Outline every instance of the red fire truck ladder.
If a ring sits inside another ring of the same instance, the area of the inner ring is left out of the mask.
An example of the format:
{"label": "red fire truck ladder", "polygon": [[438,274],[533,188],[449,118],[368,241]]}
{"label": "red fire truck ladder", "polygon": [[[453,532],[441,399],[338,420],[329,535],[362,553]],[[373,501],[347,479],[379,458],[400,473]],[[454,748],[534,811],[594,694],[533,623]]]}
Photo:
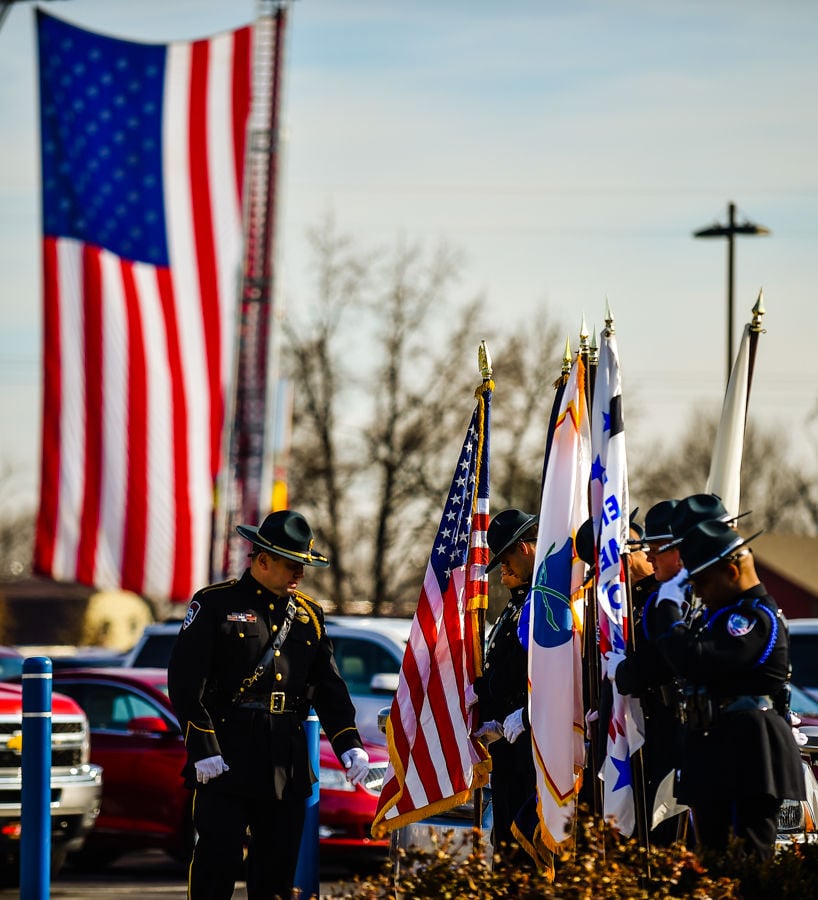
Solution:
{"label": "red fire truck ladder", "polygon": [[274,373],[271,334],[274,294],[277,179],[280,156],[280,109],[287,3],[282,0],[260,0],[255,29],[253,104],[251,108],[245,173],[246,189],[244,232],[244,255],[238,308],[233,398],[226,414],[225,467],[215,507],[212,564],[215,579],[240,573],[246,562],[247,543],[235,533],[236,524],[258,524],[272,502],[271,469],[266,445],[269,432],[269,387]]}

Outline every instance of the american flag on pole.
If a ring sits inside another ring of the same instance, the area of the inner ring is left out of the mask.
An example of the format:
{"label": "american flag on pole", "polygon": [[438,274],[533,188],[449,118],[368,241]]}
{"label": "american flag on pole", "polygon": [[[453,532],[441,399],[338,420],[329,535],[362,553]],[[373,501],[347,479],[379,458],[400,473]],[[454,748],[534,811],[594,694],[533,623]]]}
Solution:
{"label": "american flag on pole", "polygon": [[246,131],[252,91],[252,29],[248,26],[204,40],[158,45],[119,40],[84,30],[37,10],[42,168],[44,372],[40,505],[35,538],[35,570],[50,577],[108,588],[127,588],[157,599],[185,600],[208,578],[214,479],[219,468],[226,383],[232,366],[234,314],[242,254],[242,196]]}
{"label": "american flag on pole", "polygon": [[377,838],[386,832],[465,802],[473,790],[487,784],[490,761],[485,747],[471,735],[476,721],[473,683],[483,664],[477,623],[479,612],[487,607],[487,576],[488,548],[486,538],[489,515],[489,434],[492,381],[484,381],[461,451],[427,567],[387,726],[389,762],[372,829]]}
{"label": "american flag on pole", "polygon": [[537,786],[537,802],[540,831],[538,836],[547,851],[554,853],[568,846],[572,840],[567,830],[574,812],[584,761],[584,723],[582,691],[581,637],[583,624],[584,564],[575,552],[574,541],[578,529],[588,516],[588,481],[590,466],[590,439],[585,392],[585,367],[579,355],[574,361],[562,397],[552,439],[542,495],[533,582],[530,595],[529,650],[529,711]]}
{"label": "american flag on pole", "polygon": [[[597,596],[599,615],[600,651],[603,655],[611,649],[624,654],[628,635],[627,603],[624,565],[621,555],[629,536],[629,499],[621,381],[617,346],[613,328],[609,326],[603,330],[594,390],[592,417],[593,464],[591,474],[591,501],[597,557]],[[606,819],[612,819],[620,833],[631,835],[635,826],[634,788],[630,756],[642,745],[644,729],[641,710],[638,699],[621,696],[613,683],[613,703],[608,727],[606,757],[603,772],[603,811]]]}

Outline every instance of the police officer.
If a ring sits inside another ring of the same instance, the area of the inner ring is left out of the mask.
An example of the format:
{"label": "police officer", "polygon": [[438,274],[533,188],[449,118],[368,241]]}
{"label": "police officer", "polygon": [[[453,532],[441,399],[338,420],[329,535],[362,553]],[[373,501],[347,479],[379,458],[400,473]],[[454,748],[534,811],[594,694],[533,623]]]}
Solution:
{"label": "police officer", "polygon": [[[652,827],[653,814],[660,785],[678,765],[681,741],[675,673],[656,645],[656,638],[685,617],[689,603],[680,585],[680,576],[686,578],[678,548],[663,549],[672,538],[669,521],[677,505],[677,500],[664,500],[650,508],[645,517],[645,527],[641,535],[631,526],[636,535],[629,540],[629,560],[634,641],[634,648],[627,656],[611,652],[606,655],[608,677],[615,683],[620,694],[640,698],[645,724],[644,762],[645,766],[648,827]],[[677,838],[677,822],[672,819],[657,823],[650,839],[657,844],[668,845]],[[672,799],[669,788],[668,799]]]}
{"label": "police officer", "polygon": [[488,572],[500,566],[501,581],[510,591],[510,599],[488,636],[483,675],[474,682],[483,726],[475,734],[490,740],[489,749],[492,761],[491,783],[495,850],[506,860],[512,859],[516,847],[511,828],[515,816],[536,792],[536,776],[533,762],[530,726],[528,715],[528,657],[517,633],[521,613],[531,586],[535,559],[538,516],[511,508],[498,512],[487,528],[487,541],[493,557],[486,568]]}
{"label": "police officer", "polygon": [[329,561],[314,550],[312,531],[303,515],[286,509],[268,515],[259,527],[240,525],[237,532],[252,543],[249,566],[240,579],[206,587],[193,597],[174,647],[168,669],[169,694],[182,726],[188,758],[184,773],[187,786],[195,789],[194,823],[198,836],[189,873],[189,900],[221,900],[231,897],[240,867],[248,828],[247,891],[249,900],[290,897],[304,820],[305,801],[317,776],[310,766],[303,721],[313,706],[334,750],[347,770],[347,780],[357,785],[368,775],[368,759],[355,726],[353,704],[336,665],[320,605],[297,589],[306,566],[325,567]]}
{"label": "police officer", "polygon": [[694,589],[704,605],[702,614],[691,623],[680,623],[658,641],[674,668],[687,681],[687,724],[677,797],[692,808],[697,841],[704,848],[723,851],[732,832],[743,842],[747,850],[763,859],[773,855],[777,815],[783,799],[803,799],[806,794],[799,752],[779,699],[789,677],[789,643],[786,623],[777,605],[759,581],[748,545],[758,534],[745,539],[725,521],[703,521],[688,530],[679,546]]}

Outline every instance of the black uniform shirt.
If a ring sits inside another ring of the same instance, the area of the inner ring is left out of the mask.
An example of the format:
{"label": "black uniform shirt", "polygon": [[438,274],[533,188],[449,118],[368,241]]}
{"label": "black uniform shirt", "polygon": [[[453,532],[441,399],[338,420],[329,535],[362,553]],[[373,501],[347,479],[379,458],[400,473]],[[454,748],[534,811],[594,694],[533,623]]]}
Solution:
{"label": "black uniform shirt", "polygon": [[527,697],[528,661],[527,652],[521,643],[517,631],[521,612],[531,586],[527,584],[514,589],[508,602],[489,635],[485,657],[484,674],[475,681],[475,689],[480,701],[480,712],[482,721],[496,720],[501,723],[511,713],[521,708],[527,708]]}
{"label": "black uniform shirt", "polygon": [[[355,725],[355,711],[346,686],[336,666],[321,607],[301,592],[279,598],[255,580],[248,569],[240,579],[206,587],[193,597],[172,653],[168,673],[169,694],[183,729],[189,760],[186,772],[189,784],[194,780],[193,762],[220,754],[231,768],[232,778],[257,778],[270,770],[279,794],[286,782],[296,782],[301,790],[307,788],[314,775],[309,773],[302,721],[310,705],[314,708],[337,756],[362,744]],[[263,697],[279,691],[285,695],[287,707],[299,710],[279,715],[236,707],[234,699],[241,688]],[[282,630],[291,599],[295,612],[285,639],[266,674],[251,684],[247,684],[270,641]]]}
{"label": "black uniform shirt", "polygon": [[786,624],[775,602],[766,592],[762,584],[758,584],[724,607],[713,611],[704,609],[687,630],[678,627],[661,640],[663,648],[674,667],[690,684],[707,686],[713,700],[742,695],[773,695],[787,682],[789,668],[789,646]]}

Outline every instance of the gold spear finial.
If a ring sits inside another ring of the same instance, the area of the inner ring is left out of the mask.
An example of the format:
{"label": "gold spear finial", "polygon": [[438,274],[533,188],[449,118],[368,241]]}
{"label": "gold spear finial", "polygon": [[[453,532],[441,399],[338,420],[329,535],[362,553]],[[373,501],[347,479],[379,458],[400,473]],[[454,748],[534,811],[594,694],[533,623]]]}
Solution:
{"label": "gold spear finial", "polygon": [[605,324],[606,330],[609,335],[613,335],[615,331],[613,323],[614,319],[610,305],[606,295],[605,302]]}
{"label": "gold spear finial", "polygon": [[583,313],[579,336],[580,338],[580,352],[587,355],[588,349],[588,343],[589,335],[585,318],[584,313]]}
{"label": "gold spear finial", "polygon": [[589,350],[589,364],[593,366],[598,364],[599,353],[598,350],[598,344],[596,332],[596,327],[594,327],[593,333],[591,338]]}
{"label": "gold spear finial", "polygon": [[570,345],[570,338],[567,336],[562,363],[562,368],[561,370],[563,374],[569,374],[571,367],[572,357]]}
{"label": "gold spear finial", "polygon": [[486,341],[482,340],[478,350],[478,360],[479,366],[483,380],[486,381],[491,379],[493,374],[492,361],[487,346]]}
{"label": "gold spear finial", "polygon": [[753,317],[750,327],[750,332],[760,333],[765,331],[761,325],[761,319],[764,315],[766,311],[764,307],[763,298],[763,289],[760,289],[757,300],[752,309]]}

